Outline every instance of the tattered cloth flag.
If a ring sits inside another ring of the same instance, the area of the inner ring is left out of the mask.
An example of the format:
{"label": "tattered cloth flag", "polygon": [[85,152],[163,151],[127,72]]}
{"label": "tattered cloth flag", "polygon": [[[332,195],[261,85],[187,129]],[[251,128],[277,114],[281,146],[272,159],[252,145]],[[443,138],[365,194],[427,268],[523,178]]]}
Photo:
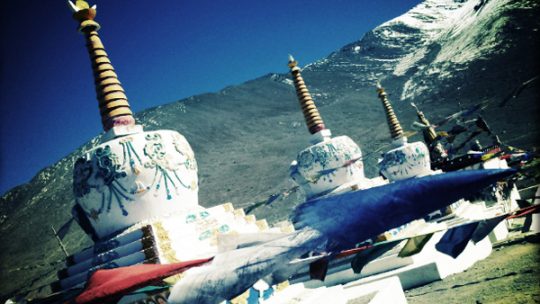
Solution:
{"label": "tattered cloth flag", "polygon": [[450,229],[444,234],[439,242],[435,246],[438,251],[448,255],[454,258],[456,258],[463,252],[472,236],[478,225],[478,222],[474,222],[465,225]]}
{"label": "tattered cloth flag", "polygon": [[312,279],[316,279],[321,281],[325,281],[324,280],[326,276],[329,264],[329,259],[327,258],[322,258],[318,260],[309,264],[309,270],[310,278]]}
{"label": "tattered cloth flag", "polygon": [[402,258],[411,256],[420,252],[431,238],[433,236],[433,232],[429,234],[421,235],[410,238],[399,253],[398,257]]}
{"label": "tattered cloth flag", "polygon": [[[490,170],[467,170],[407,179],[384,185],[363,190],[348,192],[343,194],[314,199],[306,202],[296,207],[293,219],[296,228],[309,227],[318,231],[336,243],[334,251],[348,249],[360,242],[388,230],[424,216],[438,208],[444,207],[501,179],[511,175],[516,171],[512,170],[488,169]],[[437,196],[437,200],[432,199]]]}
{"label": "tattered cloth flag", "polygon": [[351,267],[355,273],[360,273],[367,264],[376,259],[380,257],[384,254],[392,249],[404,240],[395,240],[397,241],[392,241],[376,246],[367,249],[359,253],[355,256],[351,262]]}
{"label": "tattered cloth flag", "polygon": [[[449,229],[443,236],[436,245],[436,249],[439,251],[455,258],[463,252],[469,241],[473,241],[473,243],[477,243],[487,237],[499,223],[509,216],[505,214],[500,216],[470,223]],[[420,252],[431,238],[433,233],[420,235],[410,238],[398,255],[400,257],[408,257]]]}
{"label": "tattered cloth flag", "polygon": [[539,212],[540,205],[535,205],[518,210],[511,214],[506,214],[496,217],[475,222],[453,228],[447,231],[436,245],[436,249],[441,252],[449,255],[455,258],[463,252],[469,241],[477,243],[489,235],[489,234],[502,220],[520,217]]}
{"label": "tattered cloth flag", "polygon": [[61,226],[56,233],[56,234],[62,241],[67,234],[68,233],[72,223],[73,223],[74,219],[72,216],[68,221]]}
{"label": "tattered cloth flag", "polygon": [[503,220],[509,217],[508,214],[500,216],[470,223],[457,227],[448,230],[436,245],[436,249],[439,251],[455,258],[459,256],[465,249],[469,241],[473,241],[474,244],[479,242],[489,235],[498,224]]}
{"label": "tattered cloth flag", "polygon": [[92,275],[88,281],[84,292],[77,296],[75,300],[76,304],[89,303],[106,303],[112,301],[116,301],[122,296],[139,288],[155,283],[160,283],[161,280],[168,277],[185,271],[190,268],[202,265],[212,260],[213,258],[202,259],[164,265],[158,264],[143,264],[112,269],[102,269],[98,270]]}
{"label": "tattered cloth flag", "polygon": [[469,108],[452,114],[446,117],[442,120],[434,124],[434,127],[438,127],[443,125],[450,121],[457,119],[459,119],[472,115],[474,112],[485,109],[489,104],[490,102],[486,100],[476,104]]}
{"label": "tattered cloth flag", "polygon": [[479,242],[489,235],[498,224],[508,217],[508,215],[502,215],[500,216],[480,221],[477,227],[473,233],[471,237],[471,239],[475,244]]}

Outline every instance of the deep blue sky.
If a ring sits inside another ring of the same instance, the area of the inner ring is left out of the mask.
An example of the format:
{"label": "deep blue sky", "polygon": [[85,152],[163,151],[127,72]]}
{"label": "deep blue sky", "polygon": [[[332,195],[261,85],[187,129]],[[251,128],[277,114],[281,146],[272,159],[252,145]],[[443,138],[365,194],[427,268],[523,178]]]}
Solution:
{"label": "deep blue sky", "polygon": [[[367,31],[386,21],[402,14],[417,4],[421,0],[344,0],[324,1],[314,0],[290,1],[274,0],[150,1],[136,0],[128,1],[88,1],[98,6],[97,20],[101,25],[100,35],[135,112],[202,93],[211,92],[273,72],[286,73],[287,54],[292,53],[303,65],[325,57],[346,44],[359,40]],[[2,0],[0,6],[0,29],[2,36],[0,60],[0,195],[17,185],[27,182],[42,169],[56,162],[102,131],[89,61],[83,38],[76,30],[76,22],[72,19],[65,0]]]}

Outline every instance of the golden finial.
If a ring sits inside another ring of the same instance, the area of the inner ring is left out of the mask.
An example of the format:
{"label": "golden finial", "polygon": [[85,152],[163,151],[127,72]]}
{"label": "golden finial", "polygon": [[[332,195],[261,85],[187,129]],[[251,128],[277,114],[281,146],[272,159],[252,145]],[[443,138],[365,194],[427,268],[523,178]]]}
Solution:
{"label": "golden finial", "polygon": [[85,1],[81,0],[76,0],[75,2],[75,6],[80,9],[88,9],[90,8],[89,4]]}
{"label": "golden finial", "polygon": [[91,7],[89,5],[86,1],[78,0],[74,3],[68,0],[68,5],[73,13],[73,18],[80,23],[79,31],[83,32],[85,30],[99,30],[100,27],[98,23],[94,21],[94,19],[97,13],[96,8],[96,4]]}
{"label": "golden finial", "polygon": [[289,55],[288,67],[290,68],[298,99],[300,103],[309,132],[313,134],[325,129],[325,125],[311,96],[307,88],[300,72],[301,71],[298,66],[298,62],[294,59],[292,55]]}
{"label": "golden finial", "polygon": [[95,81],[97,98],[99,102],[99,106],[103,128],[106,132],[113,127],[118,126],[134,126],[135,122],[127,97],[121,84],[102,43],[97,32],[100,28],[99,24],[94,21],[96,14],[96,5],[90,7],[86,1],[78,0],[74,3],[68,0],[68,4],[72,11],[74,19],[79,22],[79,31],[84,34],[87,43],[86,44],[90,57]]}
{"label": "golden finial", "polygon": [[290,53],[288,56],[288,67],[291,69],[295,68],[296,66],[297,68],[298,63]]}
{"label": "golden finial", "polygon": [[399,122],[387,97],[387,94],[384,89],[378,80],[376,84],[377,88],[378,96],[382,102],[385,112],[392,139],[396,140],[404,137],[404,133]]}

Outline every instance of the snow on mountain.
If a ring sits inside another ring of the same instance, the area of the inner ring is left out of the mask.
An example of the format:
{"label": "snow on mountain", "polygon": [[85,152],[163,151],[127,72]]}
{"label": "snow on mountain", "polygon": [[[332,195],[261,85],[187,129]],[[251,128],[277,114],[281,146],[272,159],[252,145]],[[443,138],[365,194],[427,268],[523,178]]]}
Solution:
{"label": "snow on mountain", "polygon": [[[404,76],[409,79],[404,83],[400,99],[414,99],[432,88],[423,81],[427,77],[441,80],[451,78],[455,72],[465,69],[471,61],[482,59],[485,55],[492,55],[503,52],[510,47],[508,37],[501,35],[502,29],[512,22],[507,12],[519,9],[530,9],[538,6],[538,1],[492,0],[426,0],[404,14],[384,23],[365,35],[363,39],[344,48],[341,52],[349,53],[354,59],[342,64],[351,67],[356,66],[361,73],[361,67],[368,63],[378,65],[374,69],[370,67],[370,75],[362,74],[366,83],[390,76]],[[323,66],[328,63],[325,59],[307,67]],[[334,67],[338,67],[339,63],[333,62]],[[339,54],[335,52],[330,58]]]}
{"label": "snow on mountain", "polygon": [[[504,51],[508,47],[507,42],[501,38],[501,30],[510,19],[503,13],[512,9],[529,6],[524,1],[518,2],[507,0],[491,1],[487,0],[473,1],[447,1],[428,0],[420,4],[407,13],[388,22],[375,29],[381,31],[383,36],[395,39],[399,31],[394,30],[395,28],[406,27],[417,33],[418,44],[411,51],[399,59],[393,72],[397,76],[404,75],[413,68],[419,71],[408,80],[404,85],[401,99],[412,99],[429,90],[429,86],[423,85],[421,80],[427,75],[441,79],[451,77],[456,70],[465,69],[468,62],[480,59],[485,55]],[[433,59],[426,64],[420,61],[430,55]]]}

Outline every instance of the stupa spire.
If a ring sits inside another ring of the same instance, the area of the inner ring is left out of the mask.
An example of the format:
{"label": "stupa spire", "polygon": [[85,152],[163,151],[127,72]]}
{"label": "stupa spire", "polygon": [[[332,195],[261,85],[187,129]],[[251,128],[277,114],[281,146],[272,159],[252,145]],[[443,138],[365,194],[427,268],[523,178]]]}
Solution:
{"label": "stupa spire", "polygon": [[425,175],[431,173],[429,151],[426,145],[422,142],[418,142],[408,143],[407,139],[401,126],[387,97],[387,94],[379,82],[377,82],[377,88],[378,96],[382,102],[393,142],[394,148],[383,154],[383,158],[379,163],[380,171],[382,175],[391,181],[395,181],[413,177]]}
{"label": "stupa spire", "polygon": [[294,59],[292,55],[289,55],[288,67],[289,67],[292,75],[299,102],[308,128],[310,133],[314,134],[322,130],[326,129],[323,121],[305,83],[301,74],[301,70],[298,66],[298,62]]}
{"label": "stupa spire", "polygon": [[424,133],[424,139],[428,145],[431,145],[436,140],[437,136],[437,134],[435,130],[428,120],[425,116],[423,112],[419,110],[417,106],[413,103],[410,104],[415,108],[419,122],[426,126],[427,126],[424,130],[423,135]]}
{"label": "stupa spire", "polygon": [[436,132],[434,127],[431,125],[429,121],[425,116],[423,112],[419,110],[417,106],[413,103],[410,104],[415,108],[420,123],[426,126],[422,131],[423,133],[424,140],[428,146],[431,154],[432,159],[436,160],[441,158],[445,158],[448,156],[441,143],[437,139],[438,136]]}
{"label": "stupa spire", "polygon": [[404,133],[402,128],[387,97],[387,94],[384,89],[378,81],[377,84],[377,88],[378,96],[382,102],[385,112],[392,139],[396,140],[400,139],[404,137]]}
{"label": "stupa spire", "polygon": [[79,31],[86,37],[86,44],[90,57],[95,83],[97,99],[98,99],[102,124],[105,131],[117,126],[135,126],[135,121],[127,97],[102,43],[97,32],[101,27],[94,19],[96,15],[96,5],[90,7],[86,1],[77,0],[75,3],[68,1],[68,3],[73,12],[73,18],[79,22]]}

